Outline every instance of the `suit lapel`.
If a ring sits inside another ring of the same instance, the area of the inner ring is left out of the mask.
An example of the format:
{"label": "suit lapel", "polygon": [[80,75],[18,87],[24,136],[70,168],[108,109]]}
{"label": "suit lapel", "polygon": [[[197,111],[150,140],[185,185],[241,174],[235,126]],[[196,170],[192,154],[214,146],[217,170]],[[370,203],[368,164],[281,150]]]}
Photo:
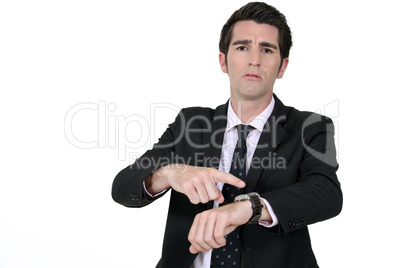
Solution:
{"label": "suit lapel", "polygon": [[247,178],[245,192],[248,193],[254,191],[256,184],[260,177],[263,170],[268,168],[266,167],[268,166],[267,162],[272,160],[271,157],[273,157],[273,153],[282,140],[286,134],[287,130],[282,126],[286,120],[286,114],[285,107],[281,101],[274,94],[275,102],[275,106],[273,111],[266,123],[262,133],[256,149],[254,153]]}

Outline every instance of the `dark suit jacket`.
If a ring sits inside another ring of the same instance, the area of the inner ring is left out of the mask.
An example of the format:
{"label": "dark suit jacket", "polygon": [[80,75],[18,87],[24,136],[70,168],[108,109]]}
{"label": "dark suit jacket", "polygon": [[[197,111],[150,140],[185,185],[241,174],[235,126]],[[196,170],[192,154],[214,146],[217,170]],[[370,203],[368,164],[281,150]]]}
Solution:
{"label": "dark suit jacket", "polygon": [[[342,206],[342,194],[339,182],[335,173],[338,168],[334,143],[334,129],[332,121],[328,118],[308,112],[301,112],[291,107],[284,106],[278,98],[274,95],[276,103],[273,112],[267,122],[254,155],[247,178],[245,192],[257,192],[270,203],[279,221],[279,225],[273,228],[267,228],[257,225],[241,225],[241,234],[243,267],[248,268],[270,267],[277,268],[292,267],[297,268],[318,267],[311,246],[307,225],[333,217],[340,213]],[[183,109],[162,136],[157,144],[134,163],[120,172],[113,181],[112,194],[114,201],[128,207],[141,207],[153,202],[143,191],[143,181],[158,168],[169,163],[182,163],[197,166],[206,166],[218,168],[226,121],[228,103],[214,109],[198,107]],[[161,259],[157,267],[170,268],[189,268],[196,256],[189,252],[190,244],[187,237],[194,218],[199,213],[212,207],[212,203],[195,205],[191,204],[185,195],[172,190],[167,220]]]}

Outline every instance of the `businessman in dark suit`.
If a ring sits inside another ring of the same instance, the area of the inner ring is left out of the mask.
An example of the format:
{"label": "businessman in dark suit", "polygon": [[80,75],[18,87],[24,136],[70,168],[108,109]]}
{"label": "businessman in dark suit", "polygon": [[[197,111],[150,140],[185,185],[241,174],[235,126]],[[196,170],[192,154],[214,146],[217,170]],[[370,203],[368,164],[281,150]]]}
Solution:
{"label": "businessman in dark suit", "polygon": [[[292,267],[297,268],[318,267],[310,242],[307,225],[333,217],[340,213],[342,206],[342,194],[336,174],[337,165],[334,141],[334,129],[331,119],[312,113],[299,111],[282,103],[273,92],[274,81],[283,76],[288,64],[289,51],[292,44],[290,30],[283,15],[274,8],[263,3],[249,3],[234,13],[222,29],[219,59],[222,71],[228,74],[230,81],[230,101],[214,109],[196,107],[183,109],[155,145],[134,163],[120,172],[113,181],[112,196],[115,201],[127,207],[142,207],[152,202],[171,189],[171,197],[161,258],[157,267],[171,268],[190,267],[198,268],[211,267]],[[241,161],[235,158],[241,154]]]}

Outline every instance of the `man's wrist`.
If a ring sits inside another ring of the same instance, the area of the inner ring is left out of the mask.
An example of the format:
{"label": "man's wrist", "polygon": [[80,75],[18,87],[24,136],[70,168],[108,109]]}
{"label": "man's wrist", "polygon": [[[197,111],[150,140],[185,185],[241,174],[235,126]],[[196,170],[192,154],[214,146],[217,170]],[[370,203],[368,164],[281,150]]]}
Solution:
{"label": "man's wrist", "polygon": [[167,179],[168,174],[165,174],[169,171],[165,167],[161,167],[147,177],[144,183],[145,188],[147,192],[151,195],[156,195],[159,193],[166,191],[170,186]]}
{"label": "man's wrist", "polygon": [[247,224],[252,216],[253,214],[253,210],[251,204],[249,200],[244,200],[234,203],[233,204],[239,207],[239,213],[242,217],[241,224],[239,225]]}
{"label": "man's wrist", "polygon": [[[242,224],[247,224],[252,216],[253,215],[253,211],[251,203],[249,200],[245,200],[237,202],[236,201],[236,205],[238,205],[240,210],[243,217],[241,225]],[[262,207],[261,218],[260,218],[258,223],[264,225],[262,226],[270,227],[273,225],[271,224],[277,225],[277,223],[273,222],[273,219],[270,214],[269,209],[264,201],[264,199],[260,198],[260,200]]]}
{"label": "man's wrist", "polygon": [[251,192],[253,193],[243,194],[235,197],[235,202],[244,201],[242,200],[248,201],[250,202],[252,210],[252,216],[249,218],[248,223],[251,224],[259,223],[258,222],[261,217],[262,209],[263,205],[261,202],[259,194],[255,192]]}

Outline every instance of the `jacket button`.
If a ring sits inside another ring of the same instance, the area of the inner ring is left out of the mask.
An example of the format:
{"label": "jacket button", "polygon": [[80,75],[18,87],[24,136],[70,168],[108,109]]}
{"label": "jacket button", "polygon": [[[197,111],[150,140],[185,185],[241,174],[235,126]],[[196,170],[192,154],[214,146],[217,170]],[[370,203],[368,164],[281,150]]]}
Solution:
{"label": "jacket button", "polygon": [[131,200],[135,202],[140,202],[139,194],[135,193],[133,194],[132,192],[130,195]]}

